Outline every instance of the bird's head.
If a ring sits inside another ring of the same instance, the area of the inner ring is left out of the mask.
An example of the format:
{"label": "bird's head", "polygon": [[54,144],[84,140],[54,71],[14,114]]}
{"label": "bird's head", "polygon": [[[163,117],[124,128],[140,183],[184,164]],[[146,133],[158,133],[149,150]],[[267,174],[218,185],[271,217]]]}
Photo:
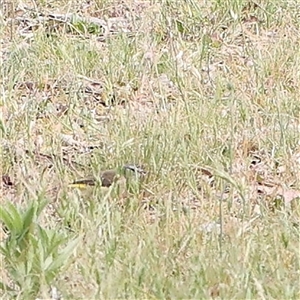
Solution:
{"label": "bird's head", "polygon": [[146,173],[145,169],[141,166],[134,164],[127,164],[123,166],[124,171],[129,170],[137,174],[137,175],[144,176],[146,175]]}

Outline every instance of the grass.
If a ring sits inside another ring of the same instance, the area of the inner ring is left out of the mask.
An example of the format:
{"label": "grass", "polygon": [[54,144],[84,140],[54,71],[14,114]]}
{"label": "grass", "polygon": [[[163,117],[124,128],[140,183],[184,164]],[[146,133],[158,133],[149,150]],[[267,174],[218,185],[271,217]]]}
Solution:
{"label": "grass", "polygon": [[[92,1],[87,7],[77,1],[54,1],[6,2],[1,21],[2,59],[1,134],[2,176],[0,218],[2,222],[1,245],[1,299],[113,299],[117,298],[240,299],[299,299],[299,266],[299,89],[299,14],[297,1],[192,1]],[[121,200],[117,193],[101,192],[97,186],[87,193],[67,187],[74,179],[103,170],[121,166],[126,163],[143,164],[149,174],[140,186]],[[48,15],[55,14],[77,13],[79,17],[59,22]],[[104,28],[92,22],[92,16],[110,23]]]}

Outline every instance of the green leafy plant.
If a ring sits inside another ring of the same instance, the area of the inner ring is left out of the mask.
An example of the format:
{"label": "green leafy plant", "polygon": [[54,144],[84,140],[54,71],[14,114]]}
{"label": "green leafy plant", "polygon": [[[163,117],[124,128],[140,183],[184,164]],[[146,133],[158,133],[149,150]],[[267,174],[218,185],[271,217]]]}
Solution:
{"label": "green leafy plant", "polygon": [[4,257],[5,266],[9,276],[16,288],[11,290],[6,283],[0,283],[0,288],[11,291],[11,293],[21,293],[23,297],[36,296],[40,293],[45,293],[53,281],[58,275],[61,269],[71,255],[78,242],[78,239],[69,240],[68,237],[52,229],[46,229],[38,224],[38,218],[47,203],[45,200],[39,203],[33,202],[24,210],[18,209],[14,204],[10,203],[0,206],[0,218],[9,234],[8,238],[3,242],[0,248],[0,252]]}

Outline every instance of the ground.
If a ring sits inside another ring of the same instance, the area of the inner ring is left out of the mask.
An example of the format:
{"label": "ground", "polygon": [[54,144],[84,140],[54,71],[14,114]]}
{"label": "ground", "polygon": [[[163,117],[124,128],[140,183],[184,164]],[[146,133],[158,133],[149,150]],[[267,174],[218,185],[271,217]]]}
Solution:
{"label": "ground", "polygon": [[[297,0],[283,1],[215,1],[121,1],[114,0],[78,1],[18,1],[2,1],[3,9],[0,16],[1,38],[1,166],[2,177],[0,210],[1,230],[1,269],[0,294],[3,299],[152,299],[156,298],[201,299],[300,299],[299,197],[300,193],[299,96],[300,76],[300,8]],[[83,191],[69,186],[76,179],[108,169],[120,167],[127,163],[141,165],[147,173],[144,179],[127,185],[125,193],[114,186],[104,191],[97,185]]]}

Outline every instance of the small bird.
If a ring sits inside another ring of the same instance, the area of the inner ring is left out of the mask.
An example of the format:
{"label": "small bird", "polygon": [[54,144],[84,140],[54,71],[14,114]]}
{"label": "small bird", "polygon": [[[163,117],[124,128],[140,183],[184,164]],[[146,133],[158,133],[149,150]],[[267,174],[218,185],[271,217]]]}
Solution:
{"label": "small bird", "polygon": [[84,187],[91,186],[95,186],[99,181],[101,187],[105,187],[107,188],[111,186],[112,184],[117,183],[126,183],[127,173],[126,171],[128,170],[134,173],[136,177],[141,178],[145,176],[146,174],[145,170],[140,166],[133,164],[125,164],[119,171],[118,169],[106,170],[99,173],[99,176],[91,176],[81,179],[77,180],[70,184],[69,183],[69,187],[86,188]]}

